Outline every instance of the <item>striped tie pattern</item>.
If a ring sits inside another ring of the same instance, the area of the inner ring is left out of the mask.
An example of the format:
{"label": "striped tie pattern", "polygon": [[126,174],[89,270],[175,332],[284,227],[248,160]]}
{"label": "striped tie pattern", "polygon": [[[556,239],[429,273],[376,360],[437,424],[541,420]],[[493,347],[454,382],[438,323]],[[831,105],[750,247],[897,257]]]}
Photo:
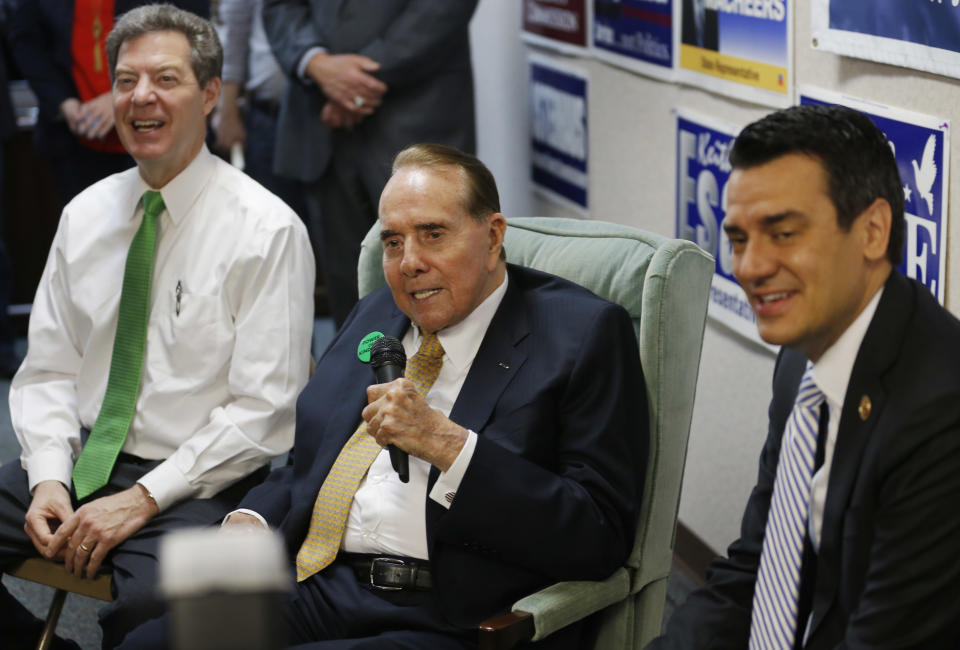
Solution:
{"label": "striped tie pattern", "polygon": [[753,603],[749,649],[754,650],[789,650],[794,647],[798,625],[797,619],[803,551],[807,526],[812,479],[816,457],[820,407],[824,401],[824,395],[815,385],[810,367],[802,379],[795,404],[784,433],[770,508],[766,527]]}
{"label": "striped tie pattern", "polygon": [[[297,582],[303,581],[326,567],[334,561],[340,546],[352,500],[363,477],[381,449],[373,437],[367,434],[366,422],[362,421],[342,449],[320,489],[316,498],[307,535],[297,554]],[[412,381],[421,395],[425,396],[436,380],[442,365],[443,349],[436,334],[424,332],[419,350],[407,363],[405,377]]]}
{"label": "striped tie pattern", "polygon": [[83,499],[108,483],[113,466],[126,438],[134,413],[139,390],[149,314],[150,294],[158,216],[165,207],[160,192],[146,191],[142,198],[144,209],[143,220],[135,235],[128,251],[122,285],[117,326],[106,390],[101,408],[93,428],[74,467],[73,480],[78,499]]}

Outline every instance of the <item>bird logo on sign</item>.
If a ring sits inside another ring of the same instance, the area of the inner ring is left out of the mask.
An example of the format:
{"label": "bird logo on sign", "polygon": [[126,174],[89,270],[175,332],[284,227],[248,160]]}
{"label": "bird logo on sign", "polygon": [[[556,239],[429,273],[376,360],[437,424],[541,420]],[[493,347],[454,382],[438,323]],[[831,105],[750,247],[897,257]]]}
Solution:
{"label": "bird logo on sign", "polygon": [[935,160],[936,138],[932,133],[925,144],[919,167],[915,159],[911,160],[914,174],[915,183],[920,194],[927,205],[929,214],[933,216],[933,207],[934,197],[932,192],[932,188],[936,178],[937,172],[937,166]]}

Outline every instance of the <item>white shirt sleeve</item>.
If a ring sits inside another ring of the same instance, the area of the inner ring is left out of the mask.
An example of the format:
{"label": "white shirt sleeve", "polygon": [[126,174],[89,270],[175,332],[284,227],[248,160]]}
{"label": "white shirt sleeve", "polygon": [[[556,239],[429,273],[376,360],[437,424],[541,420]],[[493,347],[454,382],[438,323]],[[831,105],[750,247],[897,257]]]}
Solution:
{"label": "white shirt sleeve", "polygon": [[29,344],[27,356],[11,384],[9,399],[12,424],[22,449],[21,463],[28,476],[30,491],[41,481],[56,480],[67,486],[71,485],[73,459],[81,447],[76,385],[78,371],[82,363],[81,346],[75,333],[76,327],[67,296],[67,272],[62,249],[63,239],[68,228],[69,214],[64,210],[34,301],[29,324]]}
{"label": "white shirt sleeve", "polygon": [[471,430],[463,447],[455,460],[446,472],[441,472],[429,494],[430,498],[449,510],[454,501],[457,491],[476,448],[477,434]]}

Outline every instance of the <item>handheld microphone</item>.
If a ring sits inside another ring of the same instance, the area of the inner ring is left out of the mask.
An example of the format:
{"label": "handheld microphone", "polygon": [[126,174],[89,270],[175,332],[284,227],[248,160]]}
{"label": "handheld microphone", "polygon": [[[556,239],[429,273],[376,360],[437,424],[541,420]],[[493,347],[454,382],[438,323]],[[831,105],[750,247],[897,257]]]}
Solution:
{"label": "handheld microphone", "polygon": [[[371,350],[371,365],[376,377],[377,383],[388,383],[403,376],[406,362],[406,357],[402,344],[397,338],[390,336],[384,336],[373,343]],[[405,483],[409,482],[409,458],[408,453],[391,444],[388,449],[392,466],[397,473],[401,482]]]}

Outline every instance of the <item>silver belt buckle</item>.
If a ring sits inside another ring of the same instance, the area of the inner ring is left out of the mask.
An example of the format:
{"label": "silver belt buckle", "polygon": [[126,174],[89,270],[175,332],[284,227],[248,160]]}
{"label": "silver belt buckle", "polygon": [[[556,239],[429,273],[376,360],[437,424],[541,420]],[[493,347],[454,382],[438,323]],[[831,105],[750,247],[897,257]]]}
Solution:
{"label": "silver belt buckle", "polygon": [[374,574],[377,563],[381,563],[399,566],[406,566],[405,562],[396,558],[378,557],[372,559],[370,567],[369,578],[370,585],[375,589],[387,591],[398,591],[404,588],[400,586],[389,586],[376,584],[374,578]]}

